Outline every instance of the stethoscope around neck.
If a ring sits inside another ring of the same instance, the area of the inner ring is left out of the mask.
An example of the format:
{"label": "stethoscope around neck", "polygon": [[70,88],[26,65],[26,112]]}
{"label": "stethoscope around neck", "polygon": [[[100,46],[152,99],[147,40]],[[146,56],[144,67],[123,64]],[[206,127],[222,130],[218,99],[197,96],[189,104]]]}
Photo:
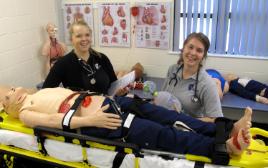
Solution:
{"label": "stethoscope around neck", "polygon": [[93,67],[92,67],[83,60],[84,59],[78,58],[78,61],[82,68],[87,72],[87,76],[90,77],[94,75],[95,75],[96,71],[93,65]]}
{"label": "stethoscope around neck", "polygon": [[[194,95],[192,96],[191,100],[193,103],[197,103],[201,101],[200,100],[197,95],[197,90],[199,75],[200,65],[198,68],[197,75],[195,83]],[[169,84],[170,85],[171,85],[173,80],[174,80],[174,86],[173,84],[174,89],[176,85],[177,85],[178,81],[177,77],[178,73],[182,68],[183,70],[183,66],[185,65],[181,64],[175,73],[174,71],[173,74],[171,75],[173,75],[171,79],[170,77]]]}

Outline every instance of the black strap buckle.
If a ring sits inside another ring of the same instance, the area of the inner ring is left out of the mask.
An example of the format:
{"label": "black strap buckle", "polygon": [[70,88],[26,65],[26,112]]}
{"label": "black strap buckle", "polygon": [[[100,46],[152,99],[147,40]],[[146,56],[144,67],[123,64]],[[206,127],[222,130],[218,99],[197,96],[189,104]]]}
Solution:
{"label": "black strap buckle", "polygon": [[121,109],[117,103],[112,99],[110,99],[110,103],[109,103],[115,111],[120,117],[123,115],[123,111],[122,113]]}

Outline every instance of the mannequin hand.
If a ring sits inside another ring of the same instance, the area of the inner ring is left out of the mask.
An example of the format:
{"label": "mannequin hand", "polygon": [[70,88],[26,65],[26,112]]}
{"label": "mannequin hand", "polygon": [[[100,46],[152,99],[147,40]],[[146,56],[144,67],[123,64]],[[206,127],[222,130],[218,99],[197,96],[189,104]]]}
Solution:
{"label": "mannequin hand", "polygon": [[129,92],[129,88],[127,87],[123,88],[120,88],[116,93],[117,96],[123,96]]}
{"label": "mannequin hand", "polygon": [[89,116],[89,117],[91,121],[93,126],[101,128],[114,129],[116,129],[121,126],[122,120],[121,120],[119,115],[114,114],[110,113],[108,113],[102,112],[109,108],[109,105],[107,105],[103,107],[96,112]]}

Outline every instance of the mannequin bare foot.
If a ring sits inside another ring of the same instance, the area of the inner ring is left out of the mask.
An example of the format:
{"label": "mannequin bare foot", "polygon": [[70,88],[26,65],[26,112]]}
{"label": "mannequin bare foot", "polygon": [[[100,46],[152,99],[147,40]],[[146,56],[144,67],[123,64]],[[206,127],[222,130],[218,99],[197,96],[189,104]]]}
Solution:
{"label": "mannequin bare foot", "polygon": [[256,101],[260,103],[267,104],[268,104],[268,99],[266,97],[258,96],[257,95]]}
{"label": "mannequin bare foot", "polygon": [[238,134],[238,133],[241,129],[248,130],[249,130],[252,124],[251,122],[252,114],[252,109],[249,107],[248,106],[245,110],[244,116],[239,120],[236,122],[234,124],[232,132],[230,136],[233,137],[233,136]]}
{"label": "mannequin bare foot", "polygon": [[238,133],[239,134],[236,134],[229,139],[227,140],[226,144],[227,150],[229,154],[239,155],[249,146],[251,137],[250,134],[249,129],[240,129]]}

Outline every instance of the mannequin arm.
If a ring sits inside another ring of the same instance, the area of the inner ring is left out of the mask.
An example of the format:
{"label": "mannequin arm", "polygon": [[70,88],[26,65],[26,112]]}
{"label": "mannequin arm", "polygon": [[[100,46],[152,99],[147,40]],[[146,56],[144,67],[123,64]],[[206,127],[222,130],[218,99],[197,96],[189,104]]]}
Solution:
{"label": "mannequin arm", "polygon": [[197,118],[200,120],[206,122],[210,122],[214,123],[214,122],[216,118],[210,117],[204,117],[202,118]]}
{"label": "mannequin arm", "polygon": [[[87,116],[73,116],[71,120],[70,127],[72,129],[74,129],[82,127],[96,127],[112,129],[117,129],[117,127],[121,126],[121,121],[119,116],[115,114],[107,113],[102,112],[110,106],[104,106],[99,110]],[[64,114],[60,113],[51,114],[41,113],[40,112],[24,110],[20,113],[19,117],[22,122],[27,126],[32,127],[39,126],[43,126],[47,127],[54,128],[62,129],[62,119],[63,121]]]}
{"label": "mannequin arm", "polygon": [[46,64],[45,69],[46,67],[45,72],[46,77],[47,76],[49,72],[51,67],[50,64],[50,59],[47,55],[46,60]]}
{"label": "mannequin arm", "polygon": [[50,50],[50,42],[48,39],[44,44],[42,48],[42,55],[45,56],[50,57],[50,52],[49,54]]}
{"label": "mannequin arm", "polygon": [[[62,127],[61,122],[64,116],[64,114],[60,113],[52,114],[40,113],[40,112],[24,110],[24,111],[21,112],[19,117],[22,122],[27,126],[32,127],[39,126],[43,126],[53,128],[62,129]],[[83,117],[78,117],[74,116],[72,119],[71,124],[71,128],[76,129],[74,128],[79,128],[79,127],[83,121],[84,124]],[[88,123],[88,126],[90,126],[90,120]]]}
{"label": "mannequin arm", "polygon": [[60,42],[59,41],[60,47],[61,45],[63,52],[63,54],[64,56],[67,51],[67,47],[64,43]]}
{"label": "mannequin arm", "polygon": [[217,88],[217,89],[220,99],[222,99],[223,95],[223,93],[221,87],[221,81],[219,79],[215,78],[212,79],[215,81]]}

